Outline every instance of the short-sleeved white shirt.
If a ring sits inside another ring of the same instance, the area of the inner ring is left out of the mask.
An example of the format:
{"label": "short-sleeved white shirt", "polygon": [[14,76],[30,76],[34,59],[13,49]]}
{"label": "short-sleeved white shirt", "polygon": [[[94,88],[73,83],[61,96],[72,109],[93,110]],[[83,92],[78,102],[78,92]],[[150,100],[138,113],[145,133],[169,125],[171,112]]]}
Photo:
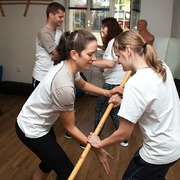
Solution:
{"label": "short-sleeved white shirt", "polygon": [[124,73],[122,65],[118,64],[118,59],[114,52],[113,44],[115,39],[114,37],[108,44],[108,45],[103,55],[103,59],[115,61],[116,63],[113,68],[105,68],[103,73],[104,79],[106,83],[116,85],[120,84],[125,75],[125,71]]}
{"label": "short-sleeved white shirt", "polygon": [[36,59],[35,64],[32,75],[35,80],[41,81],[44,77],[48,71],[53,65],[54,62],[51,59],[52,57],[50,53],[55,49],[58,44],[62,33],[59,29],[54,30],[48,29],[45,25],[40,31],[37,36],[36,39]]}
{"label": "short-sleeved white shirt", "polygon": [[180,103],[177,91],[174,82],[172,75],[168,67],[166,65],[167,75],[167,79],[165,83],[163,83],[162,78],[150,68],[139,69],[128,81],[125,86],[123,96],[123,100],[118,115],[134,123],[138,122],[140,127],[143,139],[143,145],[140,151],[140,155],[146,162],[154,164],[164,164],[172,162],[180,158]]}
{"label": "short-sleeved white shirt", "polygon": [[75,91],[74,81],[78,81],[80,79],[80,75],[78,72],[74,78],[74,76],[71,71],[68,67],[65,62],[61,62],[51,68],[47,74],[41,82],[33,92],[25,103],[17,118],[17,122],[22,131],[24,132],[26,137],[33,138],[37,138],[42,136],[48,133],[50,129],[59,116],[59,111],[74,111]]}

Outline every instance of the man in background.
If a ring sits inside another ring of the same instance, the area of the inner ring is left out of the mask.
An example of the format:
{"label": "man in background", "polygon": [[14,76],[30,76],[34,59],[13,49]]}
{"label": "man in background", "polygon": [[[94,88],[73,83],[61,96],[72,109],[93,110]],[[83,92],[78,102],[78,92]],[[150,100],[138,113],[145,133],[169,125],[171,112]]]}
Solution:
{"label": "man in background", "polygon": [[65,10],[64,6],[56,2],[54,2],[49,4],[46,10],[46,12],[47,20],[45,25],[38,33],[36,39],[36,59],[35,64],[32,75],[32,85],[34,90],[40,82],[54,63],[53,61],[57,58],[58,54],[56,50],[56,46],[58,45],[62,32],[58,29],[56,28],[59,27],[64,22]]}

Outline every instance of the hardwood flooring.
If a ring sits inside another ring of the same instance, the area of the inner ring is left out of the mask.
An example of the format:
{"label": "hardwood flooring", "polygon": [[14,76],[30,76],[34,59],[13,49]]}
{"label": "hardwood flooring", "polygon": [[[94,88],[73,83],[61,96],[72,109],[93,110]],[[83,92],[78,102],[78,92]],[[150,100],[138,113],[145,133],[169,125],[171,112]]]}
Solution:
{"label": "hardwood flooring", "polygon": [[[0,180],[31,180],[33,172],[39,162],[35,155],[27,148],[20,141],[17,137],[15,132],[14,125],[18,114],[27,98],[26,96],[21,96],[5,94],[0,94],[0,108],[3,114],[0,117]],[[105,149],[115,158],[111,161],[110,159],[111,173],[107,176],[98,161],[95,154],[91,150],[88,154],[86,158],[75,179],[78,180],[120,180],[130,160],[134,153],[142,144],[141,135],[140,136],[138,125],[136,125],[132,135],[129,141],[129,147],[123,147],[118,144]],[[97,97],[88,95],[77,97],[76,104],[76,123],[78,128],[87,135],[93,130],[94,112]],[[65,130],[60,120],[57,120],[54,126],[58,141],[62,146],[65,151],[74,164],[76,164],[81,155],[83,151],[79,146],[79,144],[75,139],[69,140],[65,139],[64,136]],[[167,175],[167,180],[180,180],[180,162],[177,162],[169,171]],[[110,118],[108,118],[101,134],[101,138],[104,138],[109,135],[115,130]],[[51,172],[47,180],[55,180],[56,176],[54,172]]]}

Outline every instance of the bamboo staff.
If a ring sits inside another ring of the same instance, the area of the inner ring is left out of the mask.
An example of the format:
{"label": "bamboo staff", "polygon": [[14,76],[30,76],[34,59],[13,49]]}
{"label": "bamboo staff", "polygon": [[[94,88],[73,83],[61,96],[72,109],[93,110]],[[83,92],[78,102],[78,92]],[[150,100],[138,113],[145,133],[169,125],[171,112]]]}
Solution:
{"label": "bamboo staff", "polygon": [[[68,179],[69,180],[74,180],[75,177],[84,161],[89,151],[90,151],[91,145],[89,142],[86,146],[86,147],[80,157],[76,165],[70,175]],[[100,121],[94,132],[95,135],[98,135],[102,128],[108,116],[114,105],[112,104],[114,103],[110,103],[107,108]],[[126,74],[121,83],[120,85],[122,88],[127,81],[131,75],[131,71],[127,71]]]}

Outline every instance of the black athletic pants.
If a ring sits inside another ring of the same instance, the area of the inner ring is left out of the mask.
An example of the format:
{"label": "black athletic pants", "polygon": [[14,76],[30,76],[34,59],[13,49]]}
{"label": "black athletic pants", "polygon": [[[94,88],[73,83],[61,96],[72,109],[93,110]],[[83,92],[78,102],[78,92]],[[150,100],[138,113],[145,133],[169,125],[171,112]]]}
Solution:
{"label": "black athletic pants", "polygon": [[39,165],[40,169],[45,173],[49,173],[52,169],[53,170],[56,172],[57,176],[57,180],[67,180],[72,171],[74,167],[72,163],[69,159],[66,154],[57,142],[53,128],[51,128],[50,132],[44,136],[43,136],[39,138],[33,138],[35,139],[25,137],[25,135],[21,130],[16,121],[16,132],[20,140],[32,151],[38,156],[41,161],[41,163]]}

